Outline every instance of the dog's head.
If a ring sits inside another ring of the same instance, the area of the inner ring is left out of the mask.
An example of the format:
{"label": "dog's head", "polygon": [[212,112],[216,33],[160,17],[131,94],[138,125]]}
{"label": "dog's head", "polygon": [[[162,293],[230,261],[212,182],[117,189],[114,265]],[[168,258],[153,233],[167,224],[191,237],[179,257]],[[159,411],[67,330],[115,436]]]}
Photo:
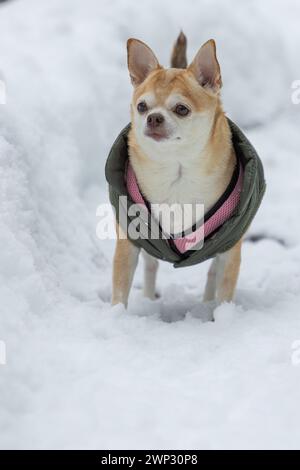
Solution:
{"label": "dog's head", "polygon": [[219,64],[217,60],[215,42],[211,40],[205,43],[199,50],[191,64],[185,69],[170,68],[166,69],[161,66],[153,52],[145,43],[135,39],[129,39],[127,44],[128,56],[128,67],[134,90],[131,108],[133,127],[136,141],[147,156],[154,159],[159,158],[168,158],[175,154],[181,155],[182,150],[197,148],[198,154],[207,142],[214,121],[214,117],[220,103],[219,92],[222,84]]}

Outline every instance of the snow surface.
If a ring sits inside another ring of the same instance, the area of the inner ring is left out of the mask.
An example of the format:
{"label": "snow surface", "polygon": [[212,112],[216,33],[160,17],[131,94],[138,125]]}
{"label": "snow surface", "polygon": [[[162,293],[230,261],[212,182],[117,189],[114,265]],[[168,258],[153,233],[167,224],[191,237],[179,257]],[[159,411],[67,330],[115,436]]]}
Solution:
{"label": "snow surface", "polygon": [[[7,104],[0,107],[0,340],[6,343],[7,365],[0,365],[0,448],[206,448],[300,448],[300,367],[298,359],[300,333],[299,144],[300,107],[291,104],[292,81],[299,79],[299,4],[296,0],[244,1],[231,0],[221,1],[102,0],[17,0],[0,5],[0,76],[7,86]],[[169,265],[161,264],[158,284],[161,296],[155,303],[141,297],[142,267],[138,267],[128,311],[120,307],[110,308],[112,241],[101,241],[96,238],[96,206],[107,200],[103,169],[107,153],[116,135],[129,119],[130,85],[126,68],[125,41],[130,36],[140,37],[151,45],[163,63],[168,64],[171,46],[181,27],[188,34],[190,59],[201,44],[212,36],[216,38],[223,73],[225,110],[246,130],[264,160],[268,189],[263,205],[250,231],[250,235],[265,235],[270,238],[244,245],[242,269],[235,304],[223,304],[216,309],[214,323],[210,321],[212,306],[200,303],[208,264],[176,271]]]}

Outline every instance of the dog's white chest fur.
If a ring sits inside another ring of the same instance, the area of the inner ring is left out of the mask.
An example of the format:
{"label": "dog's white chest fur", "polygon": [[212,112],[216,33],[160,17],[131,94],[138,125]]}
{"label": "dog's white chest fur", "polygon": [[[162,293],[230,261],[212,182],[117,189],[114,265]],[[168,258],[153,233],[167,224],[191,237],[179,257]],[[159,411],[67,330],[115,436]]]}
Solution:
{"label": "dog's white chest fur", "polygon": [[204,213],[203,198],[200,189],[202,181],[201,177],[193,175],[189,169],[185,168],[180,164],[176,164],[170,171],[170,168],[161,172],[156,182],[155,194],[151,197],[157,204],[153,205],[153,214],[155,218],[160,220],[163,230],[168,233],[176,234],[190,228],[196,222],[203,217]]}
{"label": "dog's white chest fur", "polygon": [[175,162],[176,163],[165,165],[158,165],[150,172],[145,172],[137,176],[141,189],[143,193],[151,204],[154,217],[161,222],[162,227],[165,232],[177,234],[189,228],[194,224],[199,221],[215,202],[219,196],[220,187],[217,183],[219,174],[215,174],[210,176],[202,172],[198,165],[194,163],[186,164]]}

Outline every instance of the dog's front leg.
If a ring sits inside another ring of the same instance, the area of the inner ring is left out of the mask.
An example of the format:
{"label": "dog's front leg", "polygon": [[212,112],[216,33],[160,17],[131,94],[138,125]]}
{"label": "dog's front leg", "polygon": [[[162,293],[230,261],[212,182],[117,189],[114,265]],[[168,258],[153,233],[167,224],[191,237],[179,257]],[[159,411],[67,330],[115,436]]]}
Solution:
{"label": "dog's front leg", "polygon": [[215,300],[216,291],[217,273],[218,262],[217,258],[214,258],[209,269],[207,276],[206,286],[205,288],[204,299],[203,297],[204,302],[207,302]]}
{"label": "dog's front leg", "polygon": [[156,259],[143,250],[142,251],[144,259],[144,287],[143,292],[145,297],[149,298],[150,300],[154,300],[156,297],[155,287],[156,283],[156,277],[159,264],[157,259]]}
{"label": "dog's front leg", "polygon": [[241,260],[241,249],[242,241],[239,241],[232,249],[227,252],[216,256],[212,262],[208,273],[204,297],[205,302],[216,300],[219,303],[226,301],[229,302],[233,300],[234,295],[239,273]]}
{"label": "dog's front leg", "polygon": [[218,255],[217,278],[217,286],[216,299],[219,303],[224,302],[229,302],[233,300],[234,295],[239,274],[241,261],[241,252],[242,240],[240,240],[232,249],[225,253]]}
{"label": "dog's front leg", "polygon": [[139,253],[140,249],[136,247],[126,238],[121,238],[121,230],[117,225],[117,240],[113,264],[113,279],[112,302],[112,306],[121,303],[127,308],[129,294],[138,260]]}

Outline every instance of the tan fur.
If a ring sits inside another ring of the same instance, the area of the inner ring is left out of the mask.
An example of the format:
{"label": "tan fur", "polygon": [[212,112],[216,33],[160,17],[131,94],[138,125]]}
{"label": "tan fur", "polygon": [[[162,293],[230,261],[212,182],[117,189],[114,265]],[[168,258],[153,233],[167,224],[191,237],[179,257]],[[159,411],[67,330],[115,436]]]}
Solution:
{"label": "tan fur", "polygon": [[218,302],[231,301],[233,299],[240,268],[241,260],[241,254],[242,240],[240,240],[232,249],[225,253],[216,257],[212,262],[208,273],[204,296],[204,301],[207,302],[212,301],[216,299]]}
{"label": "tan fur", "polygon": [[178,37],[174,46],[171,59],[171,67],[174,68],[186,68],[187,66],[186,49],[187,51],[187,41],[186,37],[182,31],[181,32]]}
{"label": "tan fur", "polygon": [[[128,66],[134,89],[131,107],[131,118],[132,124],[129,136],[129,157],[137,178],[140,188],[150,203],[204,204],[205,211],[209,210],[223,193],[228,185],[232,176],[236,160],[231,141],[230,129],[222,107],[219,92],[222,84],[219,64],[216,57],[215,43],[211,40],[204,44],[189,67],[164,69],[159,64],[151,49],[140,41],[128,40]],[[216,299],[220,302],[232,301],[239,272],[241,247],[241,240],[233,249],[215,259],[209,272],[204,299],[208,301]],[[113,303],[123,302],[126,306],[139,251],[127,240],[118,239],[114,261],[113,290]],[[146,117],[149,112],[161,112],[165,118],[166,140],[160,144],[145,136]],[[153,299],[155,295],[155,280],[157,268],[157,261],[152,262],[147,254],[145,266],[145,295]],[[177,58],[183,66],[185,55],[182,36],[174,49],[172,63],[178,65]],[[184,119],[173,114],[173,107],[177,100],[189,108],[191,113]],[[141,100],[147,103],[149,111],[143,116],[137,110],[137,105]]]}
{"label": "tan fur", "polygon": [[241,260],[241,252],[242,240],[240,240],[234,247],[223,256],[225,256],[223,270],[217,290],[217,299],[221,302],[227,301],[228,302],[232,300],[234,296],[236,286],[240,268]]}
{"label": "tan fur", "polygon": [[117,223],[117,240],[113,264],[113,281],[112,304],[113,305],[121,303],[127,306],[128,298],[132,282],[138,259],[139,251],[129,240],[125,238],[119,225]]}
{"label": "tan fur", "polygon": [[138,98],[142,95],[150,91],[154,92],[156,99],[158,105],[163,105],[167,97],[168,96],[175,92],[179,93],[186,97],[188,101],[192,104],[196,111],[200,111],[216,104],[215,97],[210,93],[200,88],[191,70],[187,69],[182,69],[184,70],[174,68],[166,69],[158,68],[157,70],[153,71],[139,87],[134,90],[133,99],[132,103],[135,104]]}

